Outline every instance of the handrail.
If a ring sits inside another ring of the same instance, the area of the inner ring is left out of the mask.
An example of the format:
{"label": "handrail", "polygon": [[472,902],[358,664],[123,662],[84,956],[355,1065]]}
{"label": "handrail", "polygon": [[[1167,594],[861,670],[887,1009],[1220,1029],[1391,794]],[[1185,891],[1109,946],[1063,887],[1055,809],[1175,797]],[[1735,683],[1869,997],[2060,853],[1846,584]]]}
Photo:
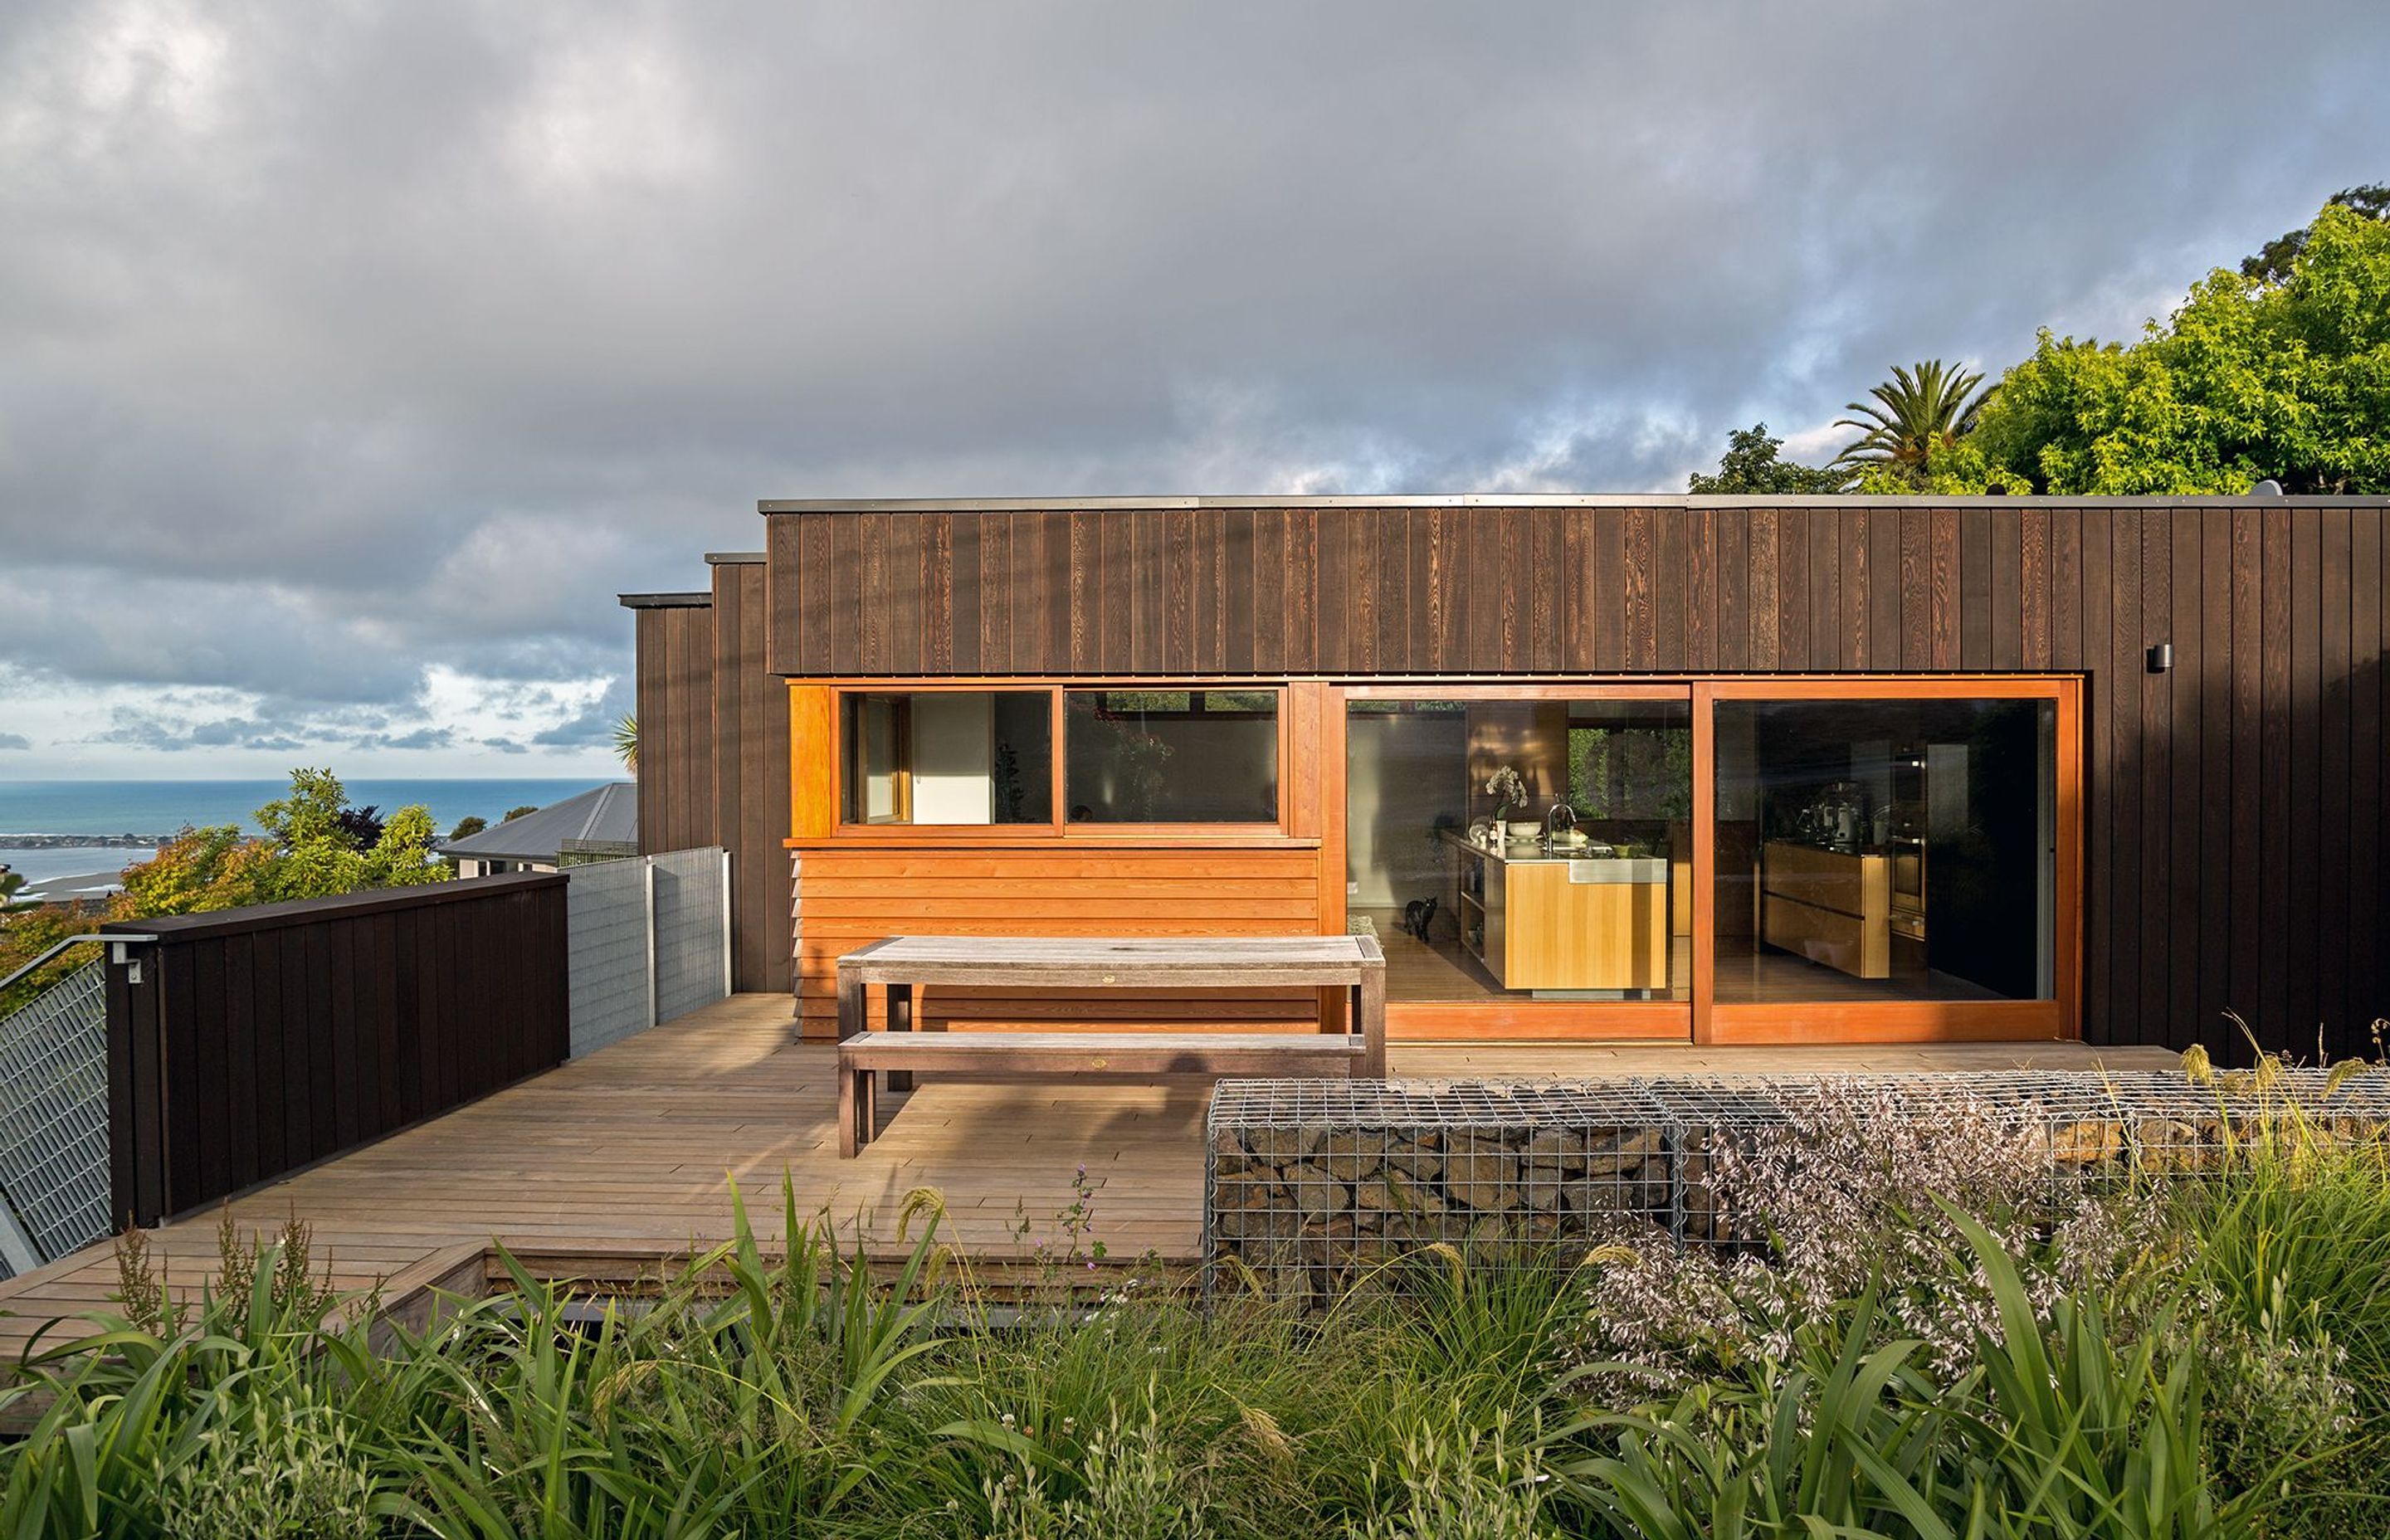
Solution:
{"label": "handrail", "polygon": [[30,974],[70,947],[82,943],[153,943],[161,939],[154,934],[123,932],[98,933],[91,932],[64,938],[0,981],[0,991],[4,991],[22,978]]}

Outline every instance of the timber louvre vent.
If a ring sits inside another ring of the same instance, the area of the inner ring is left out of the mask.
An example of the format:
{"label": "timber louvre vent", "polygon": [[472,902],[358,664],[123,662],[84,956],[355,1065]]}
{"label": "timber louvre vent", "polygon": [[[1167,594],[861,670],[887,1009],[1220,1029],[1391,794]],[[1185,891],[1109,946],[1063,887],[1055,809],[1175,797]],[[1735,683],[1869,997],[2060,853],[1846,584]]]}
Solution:
{"label": "timber louvre vent", "polygon": [[1765,1239],[1734,1222],[1734,1197],[1718,1179],[1722,1149],[1744,1152],[1865,1104],[1870,1116],[1926,1124],[1970,1119],[2013,1134],[2055,1190],[2145,1175],[2178,1178],[2222,1171],[2231,1149],[2290,1120],[2308,1135],[2358,1143],[2390,1139],[2390,1068],[2332,1073],[2316,1070],[2223,1073],[2203,1084],[2179,1072],[2002,1072],[1734,1079],[1653,1077],[1561,1083],[1229,1080],[1217,1084],[1205,1123],[1204,1292],[1252,1286],[1273,1297],[1330,1299],[1385,1264],[1440,1241],[1496,1254],[1664,1234],[1680,1243],[1746,1248]]}

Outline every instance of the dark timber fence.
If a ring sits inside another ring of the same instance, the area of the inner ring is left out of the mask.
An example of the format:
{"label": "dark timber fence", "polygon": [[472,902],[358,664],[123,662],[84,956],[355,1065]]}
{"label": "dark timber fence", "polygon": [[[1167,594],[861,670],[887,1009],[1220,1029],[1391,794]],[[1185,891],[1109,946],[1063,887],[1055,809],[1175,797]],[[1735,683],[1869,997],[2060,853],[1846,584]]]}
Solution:
{"label": "dark timber fence", "polygon": [[192,916],[141,920],[109,928],[156,938],[123,944],[121,964],[108,968],[111,1217],[146,1226],[376,1138],[564,1061],[568,1052],[567,879],[555,873],[511,875]]}

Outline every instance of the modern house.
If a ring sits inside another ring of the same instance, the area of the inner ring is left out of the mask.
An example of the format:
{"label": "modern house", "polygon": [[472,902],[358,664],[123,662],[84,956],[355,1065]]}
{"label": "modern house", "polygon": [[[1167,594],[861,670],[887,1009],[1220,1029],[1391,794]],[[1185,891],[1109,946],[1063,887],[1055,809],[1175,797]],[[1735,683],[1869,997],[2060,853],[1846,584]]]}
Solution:
{"label": "modern house", "polygon": [[554,872],[575,857],[607,858],[638,853],[637,794],[634,782],[610,782],[462,838],[435,844],[435,853],[457,860],[459,876],[468,878],[521,871]]}
{"label": "modern house", "polygon": [[[1142,935],[1376,932],[1387,956],[1388,1032],[1402,1039],[1823,1043],[2075,1038],[2249,1054],[2236,1015],[2270,1048],[2357,1052],[2390,1005],[2384,799],[2390,633],[2384,499],[1952,500],[1457,496],[765,502],[765,552],[713,558],[708,590],[636,596],[640,837],[650,852],[719,842],[733,851],[737,987],[791,990],[803,1035],[833,1036],[835,957],[890,933]],[[930,1025],[1163,1019],[1187,1004],[934,992],[917,1007]],[[1334,1015],[1333,999],[1253,989],[1198,1001],[1208,1020],[1261,1025]]]}

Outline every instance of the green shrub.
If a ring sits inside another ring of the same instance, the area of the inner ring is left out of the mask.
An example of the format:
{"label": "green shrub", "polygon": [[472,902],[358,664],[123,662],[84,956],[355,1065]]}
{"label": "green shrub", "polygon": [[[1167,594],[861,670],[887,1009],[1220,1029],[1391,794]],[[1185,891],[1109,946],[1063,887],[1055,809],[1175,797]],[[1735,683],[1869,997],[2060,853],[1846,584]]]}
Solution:
{"label": "green shrub", "polygon": [[[1515,1540],[1542,1535],[2204,1537],[2382,1534],[2390,1187],[2380,1152],[2303,1138],[2251,1149],[2228,1174],[2027,1223],[1998,1180],[1972,1194],[1993,1222],[1920,1192],[1909,1163],[1895,1197],[1821,1194],[1815,1170],[1779,1169],[1782,1193],[1878,1223],[1917,1202],[1934,1211],[1844,1296],[1831,1284],[1851,1251],[1798,1252],[1796,1290],[1679,1255],[1677,1276],[1701,1285],[1651,1308],[1664,1257],[1615,1251],[1523,1262],[1432,1246],[1319,1314],[1226,1292],[1202,1309],[1128,1280],[1090,1300],[1076,1246],[1027,1302],[993,1300],[924,1233],[882,1277],[784,1191],[769,1250],[739,1210],[735,1238],[636,1300],[598,1306],[515,1268],[509,1292],[452,1304],[421,1329],[369,1328],[374,1301],[334,1298],[297,1224],[265,1243],[224,1231],[214,1289],[177,1305],[130,1237],[119,1309],[80,1342],[41,1335],[6,1403],[32,1427],[0,1453],[0,1534],[825,1535],[1076,1540],[1080,1537]],[[1648,1361],[1584,1361],[1589,1316],[1643,1310]]]}

